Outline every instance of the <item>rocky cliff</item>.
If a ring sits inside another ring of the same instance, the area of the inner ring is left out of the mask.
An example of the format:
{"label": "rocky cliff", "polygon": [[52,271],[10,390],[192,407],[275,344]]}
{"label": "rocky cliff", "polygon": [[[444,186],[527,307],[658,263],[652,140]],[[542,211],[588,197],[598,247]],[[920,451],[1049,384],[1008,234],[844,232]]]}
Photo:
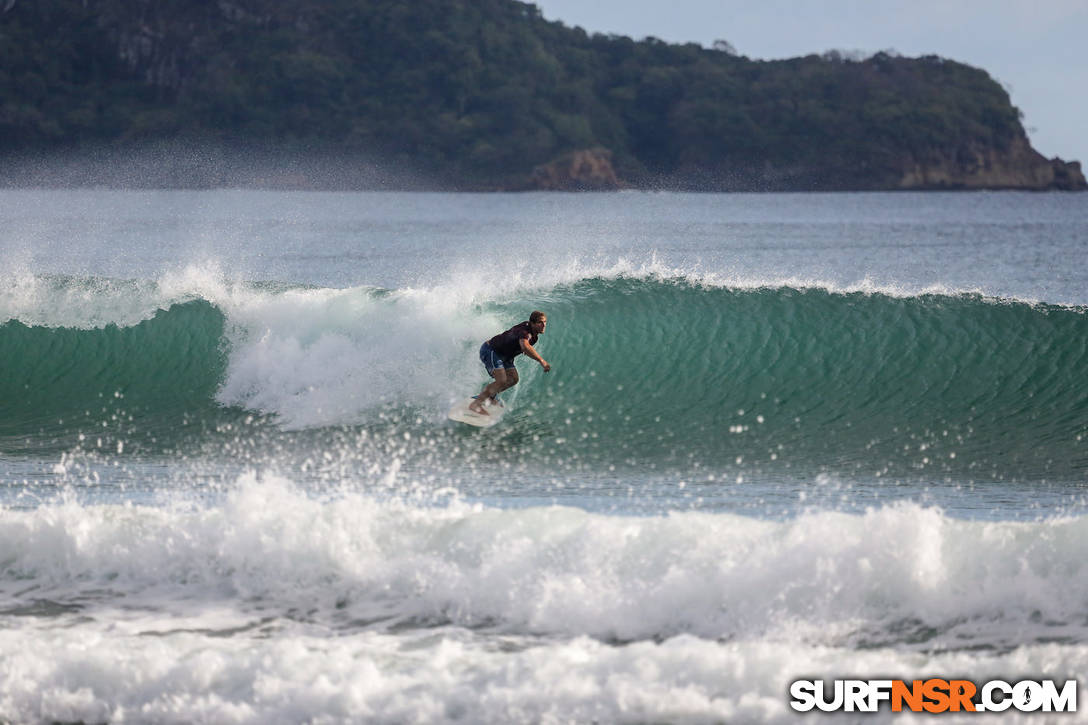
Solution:
{"label": "rocky cliff", "polygon": [[1058,158],[1048,160],[1032,148],[1026,138],[1018,138],[1006,149],[967,147],[953,154],[929,154],[920,158],[909,156],[903,159],[903,170],[897,188],[906,189],[996,189],[1060,190],[1071,191],[1088,189],[1088,185],[1079,162],[1066,162]]}

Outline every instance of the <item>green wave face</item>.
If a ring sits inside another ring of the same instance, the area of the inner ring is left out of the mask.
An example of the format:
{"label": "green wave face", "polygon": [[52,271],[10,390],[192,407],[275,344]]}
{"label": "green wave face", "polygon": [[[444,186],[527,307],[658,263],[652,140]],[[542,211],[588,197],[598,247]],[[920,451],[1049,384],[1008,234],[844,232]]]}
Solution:
{"label": "green wave face", "polygon": [[[688,280],[624,278],[584,280],[529,298],[450,311],[462,339],[431,341],[417,354],[405,347],[398,326],[418,325],[420,318],[406,317],[395,294],[364,293],[358,308],[330,307],[330,313],[285,318],[284,304],[275,308],[277,330],[291,329],[291,345],[278,348],[300,354],[287,369],[306,374],[305,386],[281,374],[276,383],[252,364],[262,321],[246,334],[234,333],[229,311],[204,299],[174,304],[139,324],[88,329],[30,326],[12,320],[0,327],[4,374],[0,380],[0,434],[7,451],[81,445],[151,451],[176,448],[183,440],[259,458],[264,451],[302,445],[304,457],[353,444],[359,457],[396,457],[448,470],[461,463],[493,462],[560,472],[627,470],[695,472],[720,481],[753,476],[809,475],[823,471],[871,477],[967,480],[1080,480],[1088,468],[1088,315],[1084,310],[953,295],[896,296],[786,288],[745,290],[696,285]],[[475,332],[497,319],[517,321],[535,306],[549,313],[549,328],[537,347],[555,368],[547,376],[531,361],[519,357],[522,383],[506,396],[511,409],[501,425],[485,433],[445,422],[445,401],[478,384],[464,376],[474,370]],[[403,399],[394,404],[367,401],[352,409],[344,376],[360,389],[376,388],[402,360],[429,372],[428,387],[406,379]],[[281,424],[291,410],[245,409],[248,400],[285,400],[292,406],[314,405],[302,430]],[[371,369],[335,360],[353,350],[377,350],[376,362],[393,358],[393,368]],[[313,399],[327,408],[332,397],[342,404],[336,416],[323,416]],[[227,384],[246,393],[222,403]],[[344,443],[365,432],[366,445]],[[306,343],[324,352],[307,359]],[[229,447],[215,436],[229,428]]]}
{"label": "green wave face", "polygon": [[9,440],[9,450],[18,448],[20,440],[30,448],[46,445],[65,446],[87,438],[115,440],[121,434],[150,440],[188,426],[205,427],[221,414],[213,399],[228,358],[223,343],[224,315],[207,301],[196,300],[158,311],[153,318],[131,326],[108,325],[97,329],[29,326],[13,319],[0,326],[0,356],[5,374],[0,378],[0,435]]}
{"label": "green wave face", "polygon": [[589,281],[575,286],[553,306],[548,339],[539,347],[563,369],[561,386],[550,386],[548,401],[536,402],[538,424],[600,459],[617,458],[631,465],[698,464],[713,468],[740,461],[748,470],[827,467],[879,475],[899,475],[925,470],[981,477],[1069,477],[1083,472],[1088,464],[1084,441],[1088,428],[1088,317],[1080,310],[985,300],[975,296],[896,297],[790,289],[735,290],[639,280]]}

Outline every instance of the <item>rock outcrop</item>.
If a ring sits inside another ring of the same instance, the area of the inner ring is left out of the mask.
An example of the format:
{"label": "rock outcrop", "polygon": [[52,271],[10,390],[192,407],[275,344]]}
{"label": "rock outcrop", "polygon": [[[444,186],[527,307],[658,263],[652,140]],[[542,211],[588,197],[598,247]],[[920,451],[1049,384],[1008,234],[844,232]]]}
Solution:
{"label": "rock outcrop", "polygon": [[1054,183],[1051,188],[1059,190],[1074,191],[1081,191],[1088,190],[1088,182],[1082,170],[1081,163],[1077,161],[1066,162],[1056,157],[1050,161],[1054,172]]}
{"label": "rock outcrop", "polygon": [[1033,149],[1026,137],[1020,137],[1003,149],[980,145],[969,146],[950,153],[931,152],[923,155],[905,157],[882,173],[866,178],[857,174],[835,176],[820,168],[797,167],[781,168],[768,164],[758,168],[736,167],[731,173],[711,172],[697,165],[679,169],[669,176],[636,178],[626,182],[620,179],[613,168],[611,151],[601,148],[578,150],[536,167],[524,181],[505,188],[512,190],[579,191],[603,191],[627,188],[660,188],[707,191],[795,191],[818,190],[984,190],[1079,191],[1088,190],[1088,186],[1079,161],[1066,162],[1058,158],[1048,159]]}
{"label": "rock outcrop", "polygon": [[566,154],[551,162],[535,167],[524,189],[533,190],[560,191],[603,191],[620,189],[626,187],[618,178],[612,165],[612,152],[606,149],[597,148],[574,151]]}
{"label": "rock outcrop", "polygon": [[1013,189],[1036,190],[1084,190],[1088,187],[1079,162],[1065,162],[1058,158],[1048,160],[1032,148],[1025,137],[1014,140],[1007,150],[999,151],[993,148],[965,148],[952,155],[934,155],[923,159],[911,158],[904,161],[902,176],[898,185],[901,189]]}

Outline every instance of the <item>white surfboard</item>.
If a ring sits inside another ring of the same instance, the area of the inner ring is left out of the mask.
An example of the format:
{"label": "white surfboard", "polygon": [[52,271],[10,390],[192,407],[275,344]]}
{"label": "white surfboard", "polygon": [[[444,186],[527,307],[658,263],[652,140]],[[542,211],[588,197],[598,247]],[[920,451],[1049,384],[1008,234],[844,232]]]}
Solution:
{"label": "white surfboard", "polygon": [[474,402],[474,398],[467,398],[455,404],[448,414],[449,419],[478,427],[489,427],[498,423],[503,417],[505,409],[502,403],[489,400],[485,405],[488,415],[482,415],[469,409],[469,405]]}

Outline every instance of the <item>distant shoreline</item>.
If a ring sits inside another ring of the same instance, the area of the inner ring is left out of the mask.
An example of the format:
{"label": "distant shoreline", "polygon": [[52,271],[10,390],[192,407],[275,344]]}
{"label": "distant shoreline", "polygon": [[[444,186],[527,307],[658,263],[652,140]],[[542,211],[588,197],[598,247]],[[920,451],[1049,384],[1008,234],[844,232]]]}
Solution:
{"label": "distant shoreline", "polygon": [[984,159],[985,174],[942,158],[905,164],[897,184],[883,184],[847,177],[840,171],[807,168],[793,169],[791,176],[774,168],[739,168],[726,177],[699,172],[663,174],[626,178],[611,165],[611,153],[600,148],[573,152],[523,174],[513,170],[489,183],[464,179],[447,170],[428,168],[403,160],[390,160],[357,154],[309,153],[297,150],[217,148],[174,144],[131,148],[83,148],[37,154],[29,152],[0,158],[0,188],[84,189],[89,188],[179,190],[235,189],[336,192],[369,191],[512,193],[535,191],[587,192],[614,192],[623,190],[722,193],[917,191],[1076,191],[1088,189],[1079,163],[1044,158],[1026,146],[1009,155]]}
{"label": "distant shoreline", "polygon": [[29,191],[56,192],[71,191],[140,192],[206,192],[229,191],[290,193],[345,193],[434,194],[462,194],[512,196],[535,194],[554,195],[612,195],[628,193],[649,194],[679,194],[708,195],[721,194],[754,195],[793,194],[802,195],[875,194],[934,194],[1011,193],[1036,195],[1053,194],[1077,194],[1083,190],[1021,188],[1011,187],[978,188],[956,187],[828,189],[701,189],[697,188],[633,187],[610,190],[591,189],[577,190],[442,188],[432,187],[360,187],[236,185],[206,186],[129,185],[125,186],[92,183],[76,184],[13,184],[0,181],[0,192],[13,191]]}

